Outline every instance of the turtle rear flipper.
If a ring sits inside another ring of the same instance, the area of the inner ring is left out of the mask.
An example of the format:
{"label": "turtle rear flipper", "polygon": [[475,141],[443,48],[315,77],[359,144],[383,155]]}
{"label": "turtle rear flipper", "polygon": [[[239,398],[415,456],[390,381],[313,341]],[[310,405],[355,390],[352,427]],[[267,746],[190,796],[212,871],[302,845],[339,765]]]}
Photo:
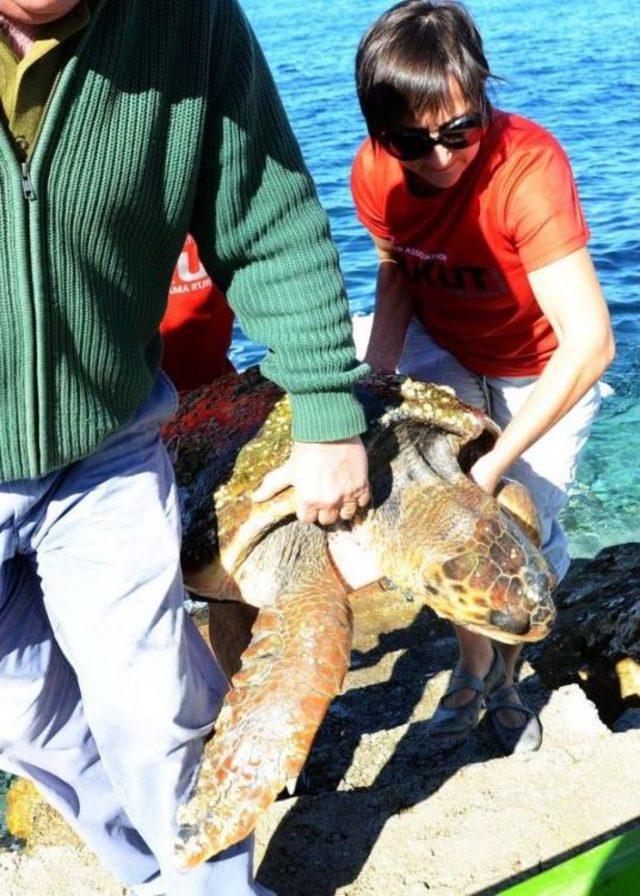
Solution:
{"label": "turtle rear flipper", "polygon": [[207,743],[194,793],[178,812],[179,829],[175,856],[179,867],[189,869],[246,837],[254,828],[258,819],[290,780],[299,775],[331,700],[339,693],[347,670],[351,641],[351,618],[346,589],[331,565],[323,533],[314,527],[293,523],[305,533],[300,545],[305,549],[286,576],[274,604],[259,611],[250,644],[242,657],[242,664],[223,703],[212,739]]}

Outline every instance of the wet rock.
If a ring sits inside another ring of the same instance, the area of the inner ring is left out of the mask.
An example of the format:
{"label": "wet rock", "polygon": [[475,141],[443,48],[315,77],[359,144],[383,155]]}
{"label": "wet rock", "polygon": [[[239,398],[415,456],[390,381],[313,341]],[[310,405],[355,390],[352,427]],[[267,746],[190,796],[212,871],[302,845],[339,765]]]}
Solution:
{"label": "wet rock", "polygon": [[616,721],[613,727],[613,731],[617,733],[622,733],[633,730],[640,730],[640,708],[632,708],[625,711]]}
{"label": "wet rock", "polygon": [[577,682],[598,708],[601,717],[609,726],[628,708],[640,704],[640,543],[629,543],[604,549],[593,559],[575,561],[556,595],[558,619],[550,635],[542,642],[527,648],[526,655],[548,689]]}

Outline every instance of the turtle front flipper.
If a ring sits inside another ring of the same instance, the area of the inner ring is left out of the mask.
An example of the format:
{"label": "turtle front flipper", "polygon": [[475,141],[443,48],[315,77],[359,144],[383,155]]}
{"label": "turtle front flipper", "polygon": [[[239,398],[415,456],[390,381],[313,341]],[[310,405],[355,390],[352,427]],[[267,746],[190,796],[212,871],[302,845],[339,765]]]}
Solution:
{"label": "turtle front flipper", "polygon": [[[258,611],[251,642],[242,656],[242,664],[225,699],[211,740],[207,743],[196,786],[188,802],[178,812],[179,829],[175,857],[180,868],[188,869],[246,837],[289,779],[299,776],[314,738],[332,699],[339,693],[348,665],[351,641],[351,617],[346,590],[331,564],[322,530],[295,522],[285,528],[290,551],[292,539],[298,544],[294,563],[282,562],[279,570],[282,586],[273,604]],[[292,528],[299,529],[300,537],[292,537]]]}

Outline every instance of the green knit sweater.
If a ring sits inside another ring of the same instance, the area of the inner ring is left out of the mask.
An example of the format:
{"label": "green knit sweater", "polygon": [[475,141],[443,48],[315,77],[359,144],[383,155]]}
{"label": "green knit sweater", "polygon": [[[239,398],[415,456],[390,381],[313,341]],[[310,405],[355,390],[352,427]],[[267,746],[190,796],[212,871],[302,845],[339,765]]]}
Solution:
{"label": "green knit sweater", "polygon": [[295,439],[327,442],[363,431],[364,417],[350,390],[366,369],[355,361],[343,285],[328,226],[260,50],[234,0],[98,0],[91,20],[55,85],[27,166],[21,166],[5,128],[0,126],[0,479],[38,477],[94,451],[108,434],[127,422],[150,389],[162,351],[157,327],[164,311],[172,270],[188,230],[197,238],[204,264],[226,294],[248,336],[269,347],[262,371],[292,394]]}

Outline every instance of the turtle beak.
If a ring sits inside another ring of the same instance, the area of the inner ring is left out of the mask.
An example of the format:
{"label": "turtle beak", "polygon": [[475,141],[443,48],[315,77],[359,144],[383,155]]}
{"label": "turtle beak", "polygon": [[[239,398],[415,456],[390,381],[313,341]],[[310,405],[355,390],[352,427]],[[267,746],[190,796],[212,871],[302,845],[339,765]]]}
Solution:
{"label": "turtle beak", "polygon": [[516,607],[506,607],[491,610],[489,614],[489,623],[492,631],[487,633],[497,640],[503,640],[508,643],[539,641],[548,635],[555,619],[556,612],[552,597],[552,585],[555,578],[551,575],[538,574],[533,582],[528,583],[528,594],[522,603]]}
{"label": "turtle beak", "polygon": [[503,633],[519,636],[527,635],[531,629],[531,621],[530,614],[525,612],[513,613],[505,613],[504,611],[494,610],[490,613],[490,624]]}

